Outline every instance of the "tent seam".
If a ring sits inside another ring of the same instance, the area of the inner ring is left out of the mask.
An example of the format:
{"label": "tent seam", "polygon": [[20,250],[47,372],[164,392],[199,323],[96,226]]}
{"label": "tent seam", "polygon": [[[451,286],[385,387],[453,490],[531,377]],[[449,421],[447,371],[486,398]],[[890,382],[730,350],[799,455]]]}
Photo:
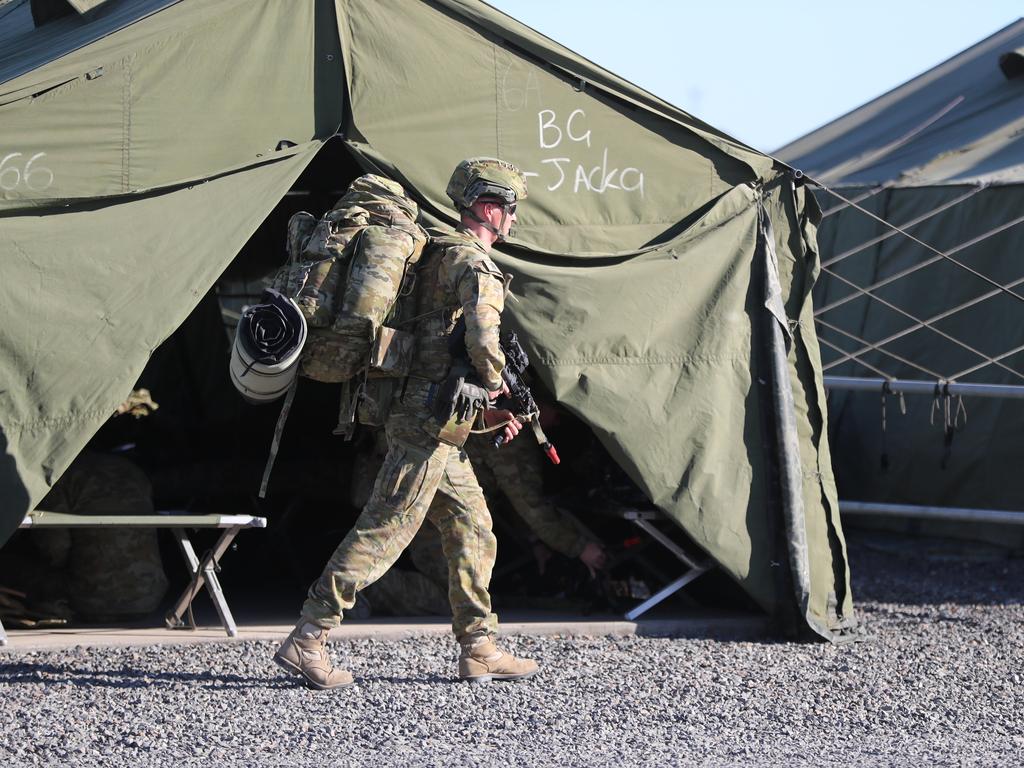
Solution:
{"label": "tent seam", "polygon": [[121,158],[122,166],[121,171],[122,193],[130,192],[130,172],[129,167],[130,163],[129,148],[131,121],[131,71],[132,55],[124,58],[122,92],[122,129]]}
{"label": "tent seam", "polygon": [[89,421],[99,417],[108,416],[116,412],[118,403],[110,407],[97,408],[89,411],[84,411],[74,415],[69,414],[61,416],[48,417],[31,421],[17,422],[7,422],[4,429],[14,429],[19,432],[40,427],[64,427],[73,425],[80,422]]}
{"label": "tent seam", "polygon": [[318,139],[298,145],[298,151],[284,151],[276,152],[271,156],[254,160],[216,172],[209,176],[175,181],[162,186],[151,187],[92,197],[80,197],[56,198],[34,201],[32,205],[21,208],[0,208],[0,219],[81,212],[74,206],[95,203],[106,205],[116,205],[133,200],[173,193],[180,190],[193,187],[253,169],[283,161],[304,151],[311,151],[311,145],[315,143],[319,148],[324,142]]}
{"label": "tent seam", "polygon": [[499,88],[499,78],[497,48],[496,44],[492,41],[492,57],[494,73],[495,120],[495,157],[502,157],[501,146],[500,121]]}

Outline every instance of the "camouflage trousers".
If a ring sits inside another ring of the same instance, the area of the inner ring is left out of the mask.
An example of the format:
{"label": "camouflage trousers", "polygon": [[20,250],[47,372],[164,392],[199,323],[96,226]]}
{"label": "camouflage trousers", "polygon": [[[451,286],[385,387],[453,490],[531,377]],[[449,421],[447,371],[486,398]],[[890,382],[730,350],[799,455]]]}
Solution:
{"label": "camouflage trousers", "polygon": [[426,519],[437,528],[448,567],[448,595],[453,617],[452,628],[458,638],[479,633],[494,634],[498,619],[492,612],[488,588],[496,555],[496,541],[484,496],[465,451],[433,439],[422,427],[422,414],[396,408],[387,422],[388,453],[379,472],[370,498],[354,525],[332,555],[320,578],[312,585],[302,611],[305,620],[326,628],[340,624],[342,611],[354,606],[356,593],[382,577],[410,543]]}

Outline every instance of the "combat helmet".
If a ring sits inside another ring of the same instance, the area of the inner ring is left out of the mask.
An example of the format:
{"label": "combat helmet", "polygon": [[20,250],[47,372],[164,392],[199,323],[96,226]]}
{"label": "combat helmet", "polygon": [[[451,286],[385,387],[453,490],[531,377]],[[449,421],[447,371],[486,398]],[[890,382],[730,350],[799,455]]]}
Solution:
{"label": "combat helmet", "polygon": [[508,162],[495,158],[479,157],[464,160],[457,165],[448,183],[446,193],[459,210],[469,209],[480,197],[495,198],[509,205],[528,197],[525,175],[515,166]]}

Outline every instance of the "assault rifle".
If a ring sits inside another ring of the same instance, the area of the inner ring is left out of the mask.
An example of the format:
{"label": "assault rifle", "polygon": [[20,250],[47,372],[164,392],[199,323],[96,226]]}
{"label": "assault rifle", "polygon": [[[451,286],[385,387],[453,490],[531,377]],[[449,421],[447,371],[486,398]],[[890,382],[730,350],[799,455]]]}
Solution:
{"label": "assault rifle", "polygon": [[[528,356],[519,342],[515,331],[501,334],[500,344],[506,363],[502,373],[503,380],[508,390],[508,394],[499,396],[492,407],[511,411],[518,420],[529,422],[539,445],[551,461],[557,465],[560,461],[557,451],[547,438],[540,425],[540,410],[534,399],[531,390],[522,378],[529,365]],[[504,435],[500,434],[494,438],[494,446],[500,448],[504,441]]]}
{"label": "assault rifle", "polygon": [[[506,361],[502,374],[503,381],[509,393],[501,395],[493,402],[484,401],[484,407],[510,411],[517,420],[530,423],[533,432],[538,444],[552,462],[557,465],[560,461],[557,451],[542,430],[540,423],[540,409],[523,377],[529,365],[528,357],[518,340],[515,332],[501,333],[499,344]],[[465,339],[466,328],[464,316],[458,322],[449,341],[449,351],[455,359],[463,361],[468,372],[473,369],[468,360]],[[475,376],[469,374],[459,381],[459,387],[469,384],[475,385]],[[494,446],[499,449],[505,441],[504,435],[500,433],[494,439]],[[453,401],[460,394],[456,392],[448,398]]]}

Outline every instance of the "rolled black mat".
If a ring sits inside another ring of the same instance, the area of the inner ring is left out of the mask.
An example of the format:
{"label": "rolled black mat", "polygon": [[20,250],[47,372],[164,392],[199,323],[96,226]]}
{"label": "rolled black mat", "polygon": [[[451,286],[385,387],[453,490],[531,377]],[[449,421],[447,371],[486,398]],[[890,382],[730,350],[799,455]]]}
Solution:
{"label": "rolled black mat", "polygon": [[261,297],[261,303],[250,307],[242,314],[238,328],[239,340],[244,351],[253,361],[262,365],[274,365],[290,357],[304,341],[304,325],[302,317],[294,303],[277,290],[267,288]]}

